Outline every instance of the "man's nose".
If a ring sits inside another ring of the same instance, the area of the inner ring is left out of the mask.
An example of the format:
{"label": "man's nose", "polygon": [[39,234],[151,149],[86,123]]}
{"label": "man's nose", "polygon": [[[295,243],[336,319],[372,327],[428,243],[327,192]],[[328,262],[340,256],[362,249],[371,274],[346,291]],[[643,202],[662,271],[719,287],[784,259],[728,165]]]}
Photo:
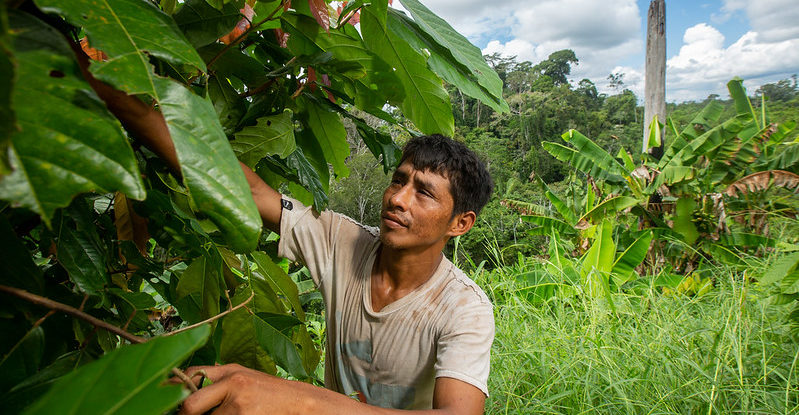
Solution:
{"label": "man's nose", "polygon": [[405,211],[408,207],[412,198],[413,190],[411,184],[406,184],[394,192],[389,199],[390,206]]}

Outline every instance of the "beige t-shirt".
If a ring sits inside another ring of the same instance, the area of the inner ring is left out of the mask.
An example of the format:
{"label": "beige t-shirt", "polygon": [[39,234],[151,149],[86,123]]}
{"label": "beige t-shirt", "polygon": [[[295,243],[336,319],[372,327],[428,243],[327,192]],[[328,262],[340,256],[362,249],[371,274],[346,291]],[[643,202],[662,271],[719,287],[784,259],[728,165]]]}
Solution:
{"label": "beige t-shirt", "polygon": [[488,395],[486,384],[489,372],[491,344],[494,336],[494,323],[492,305],[482,290],[445,257],[431,278],[411,293],[375,312],[371,305],[370,275],[380,242],[377,229],[363,226],[345,216],[328,211],[317,214],[293,199],[288,199],[293,207],[283,209],[280,227],[279,255],[306,264],[326,303],[327,343],[325,369],[325,384],[327,388],[349,395],[360,392],[369,404],[390,408],[409,409],[431,409],[435,377],[455,378],[475,386]]}

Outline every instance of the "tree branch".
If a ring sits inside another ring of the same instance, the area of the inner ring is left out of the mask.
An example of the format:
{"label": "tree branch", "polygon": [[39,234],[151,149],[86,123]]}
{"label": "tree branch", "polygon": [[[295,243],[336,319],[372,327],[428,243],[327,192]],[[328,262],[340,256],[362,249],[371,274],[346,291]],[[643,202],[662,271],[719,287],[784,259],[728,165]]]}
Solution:
{"label": "tree branch", "polygon": [[282,8],[284,7],[284,1],[281,1],[277,8],[264,19],[255,24],[251,24],[249,28],[246,30],[233,41],[228,44],[207,63],[205,67],[209,68],[225,53],[231,48],[239,44],[243,40],[256,28],[260,26],[273,18],[276,13]]}
{"label": "tree branch", "polygon": [[120,328],[98,319],[86,313],[68,305],[19,289],[12,287],[0,285],[0,291],[18,297],[34,304],[38,305],[70,315],[88,322],[96,327],[102,328],[117,335],[128,340],[132,343],[144,343],[146,339],[132,334]]}
{"label": "tree branch", "polygon": [[[146,339],[132,334],[120,328],[98,319],[71,306],[16,288],[3,285],[0,285],[0,292],[4,292],[40,306],[64,313],[88,322],[96,327],[102,328],[121,337],[126,339],[132,343],[138,344],[146,342]],[[171,373],[183,381],[192,392],[196,392],[198,390],[196,386],[183,372],[176,368],[172,368]],[[39,320],[38,324],[53,312],[52,311]]]}
{"label": "tree branch", "polygon": [[210,323],[247,305],[255,296],[254,290],[249,297],[245,301],[238,305],[232,308],[205,320],[191,325],[174,331],[163,334],[163,336],[168,336],[172,335],[195,328],[204,324]]}

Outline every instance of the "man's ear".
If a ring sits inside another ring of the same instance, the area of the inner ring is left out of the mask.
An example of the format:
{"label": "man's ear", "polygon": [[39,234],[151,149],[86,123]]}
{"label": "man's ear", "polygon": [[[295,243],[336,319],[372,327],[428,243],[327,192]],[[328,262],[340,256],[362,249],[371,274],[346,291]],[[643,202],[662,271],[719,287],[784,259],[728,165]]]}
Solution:
{"label": "man's ear", "polygon": [[450,229],[448,233],[449,237],[454,237],[465,234],[467,232],[472,228],[476,220],[476,216],[475,212],[471,211],[467,211],[456,215],[452,220],[450,225]]}

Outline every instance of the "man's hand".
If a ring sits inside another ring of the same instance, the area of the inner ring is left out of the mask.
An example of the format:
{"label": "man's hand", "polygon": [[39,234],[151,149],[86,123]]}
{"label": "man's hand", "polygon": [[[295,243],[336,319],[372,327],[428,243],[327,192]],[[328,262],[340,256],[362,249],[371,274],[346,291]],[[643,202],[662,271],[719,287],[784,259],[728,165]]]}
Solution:
{"label": "man's hand", "polygon": [[[201,366],[188,368],[185,373],[199,386],[204,376],[212,381],[211,385],[203,387],[184,401],[180,414],[185,415],[199,415],[208,412],[215,414],[348,414],[401,414],[412,412],[382,408],[362,403],[339,393],[305,383],[280,378],[234,364],[221,366]],[[412,413],[436,415],[471,415],[482,414],[486,396],[477,388],[459,380],[441,377],[436,380],[432,410],[414,411]]]}
{"label": "man's hand", "polygon": [[203,387],[184,401],[180,414],[185,415],[200,415],[212,410],[214,414],[301,414],[306,413],[303,398],[313,386],[279,378],[234,364],[220,366],[189,367],[186,371],[193,381],[200,383],[203,374],[214,383]]}

